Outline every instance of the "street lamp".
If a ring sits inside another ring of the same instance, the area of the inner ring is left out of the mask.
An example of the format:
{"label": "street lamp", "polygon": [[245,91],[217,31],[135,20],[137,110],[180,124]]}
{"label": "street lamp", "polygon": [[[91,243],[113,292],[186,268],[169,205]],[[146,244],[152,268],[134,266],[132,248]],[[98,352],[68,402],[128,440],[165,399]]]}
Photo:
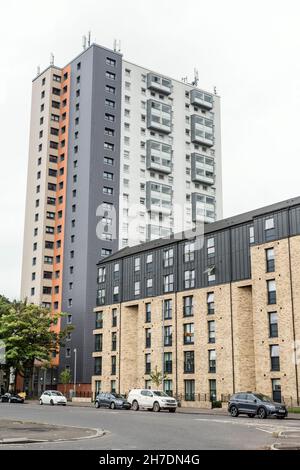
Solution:
{"label": "street lamp", "polygon": [[78,349],[74,348],[74,377],[74,395],[76,398],[76,380],[77,364],[77,350]]}

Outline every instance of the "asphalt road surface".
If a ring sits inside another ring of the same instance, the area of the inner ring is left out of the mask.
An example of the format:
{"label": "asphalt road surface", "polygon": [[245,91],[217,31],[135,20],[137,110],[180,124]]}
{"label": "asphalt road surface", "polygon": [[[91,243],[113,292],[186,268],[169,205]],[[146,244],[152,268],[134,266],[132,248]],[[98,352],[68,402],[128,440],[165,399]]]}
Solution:
{"label": "asphalt road surface", "polygon": [[257,418],[221,416],[215,415],[178,412],[173,414],[166,412],[155,413],[150,411],[139,411],[111,410],[103,409],[97,410],[93,408],[72,406],[62,407],[41,406],[37,404],[12,404],[0,403],[0,418],[29,421],[37,423],[44,423],[91,428],[103,429],[107,432],[103,437],[74,441],[51,443],[40,443],[1,445],[0,450],[9,449],[76,449],[80,450],[95,449],[103,450],[166,449],[189,449],[193,450],[212,449],[266,449],[278,441],[273,433],[284,430],[291,430],[300,431],[300,421],[289,419],[283,420],[271,419],[261,420]]}

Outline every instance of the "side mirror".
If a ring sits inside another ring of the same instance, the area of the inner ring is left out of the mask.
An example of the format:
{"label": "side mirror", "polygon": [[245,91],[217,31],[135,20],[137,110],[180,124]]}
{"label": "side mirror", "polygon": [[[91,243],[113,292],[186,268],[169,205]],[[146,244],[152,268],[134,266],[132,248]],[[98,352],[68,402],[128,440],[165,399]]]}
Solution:
{"label": "side mirror", "polygon": [[254,403],[257,403],[257,399],[254,399]]}

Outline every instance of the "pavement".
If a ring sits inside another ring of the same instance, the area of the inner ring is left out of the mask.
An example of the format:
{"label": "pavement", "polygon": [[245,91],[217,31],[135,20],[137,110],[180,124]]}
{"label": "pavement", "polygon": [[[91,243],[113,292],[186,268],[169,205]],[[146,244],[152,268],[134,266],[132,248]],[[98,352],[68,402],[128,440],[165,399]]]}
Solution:
{"label": "pavement", "polygon": [[[265,449],[289,447],[296,448],[300,446],[300,423],[298,419],[277,420],[272,418],[263,420],[241,416],[233,419],[225,410],[201,410],[193,408],[180,408],[178,413],[139,411],[96,409],[91,406],[77,406],[73,405],[62,408],[58,406],[41,406],[31,402],[23,405],[0,403],[0,419],[5,438],[26,438],[26,441],[2,442],[0,449],[32,449],[39,450],[43,449],[84,450],[92,449],[101,450],[167,449],[180,450],[229,449],[236,450]],[[38,438],[39,442],[28,441],[28,437]],[[45,437],[51,438],[46,442]]]}

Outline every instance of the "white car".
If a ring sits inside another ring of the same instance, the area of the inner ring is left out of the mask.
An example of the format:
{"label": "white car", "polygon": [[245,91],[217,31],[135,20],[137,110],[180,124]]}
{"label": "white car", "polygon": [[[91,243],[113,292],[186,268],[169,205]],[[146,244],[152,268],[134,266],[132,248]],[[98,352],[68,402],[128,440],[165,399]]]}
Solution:
{"label": "white car", "polygon": [[56,405],[61,405],[66,406],[67,402],[67,398],[60,392],[55,390],[54,391],[48,390],[45,391],[44,391],[39,400],[40,405],[47,404],[49,404],[53,406]]}
{"label": "white car", "polygon": [[128,395],[127,400],[131,405],[132,410],[136,411],[140,408],[150,409],[158,413],[161,410],[169,410],[169,412],[175,412],[177,407],[177,401],[173,398],[168,395],[164,392],[159,390],[141,389],[132,389]]}

